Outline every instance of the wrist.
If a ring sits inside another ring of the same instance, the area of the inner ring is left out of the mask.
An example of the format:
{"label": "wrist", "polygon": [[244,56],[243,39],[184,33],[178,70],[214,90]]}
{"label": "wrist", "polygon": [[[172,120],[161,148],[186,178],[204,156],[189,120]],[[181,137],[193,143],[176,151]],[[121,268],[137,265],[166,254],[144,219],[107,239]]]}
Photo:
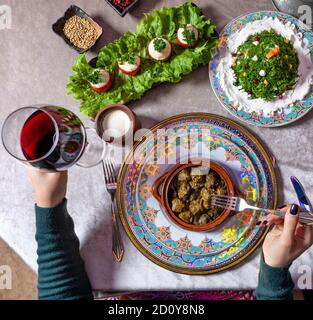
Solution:
{"label": "wrist", "polygon": [[64,200],[65,197],[63,195],[62,199],[61,197],[55,198],[46,197],[38,196],[40,197],[36,197],[36,203],[37,207],[44,208],[52,208],[56,207],[61,204]]}
{"label": "wrist", "polygon": [[273,259],[269,256],[263,251],[263,258],[266,265],[273,268],[289,268],[291,264],[289,261],[288,261]]}

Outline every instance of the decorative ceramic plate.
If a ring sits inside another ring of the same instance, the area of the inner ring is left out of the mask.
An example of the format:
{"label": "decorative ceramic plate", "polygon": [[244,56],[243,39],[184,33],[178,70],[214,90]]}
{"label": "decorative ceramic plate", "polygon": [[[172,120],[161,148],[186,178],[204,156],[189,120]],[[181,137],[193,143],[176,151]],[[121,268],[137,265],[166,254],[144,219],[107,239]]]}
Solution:
{"label": "decorative ceramic plate", "polygon": [[148,258],[162,267],[177,272],[188,274],[206,274],[216,272],[230,267],[248,256],[258,245],[262,239],[266,229],[255,225],[260,215],[252,211],[241,214],[234,214],[216,228],[207,232],[193,232],[182,229],[171,221],[152,194],[152,186],[158,178],[177,164],[185,161],[189,158],[202,158],[209,159],[223,166],[230,174],[238,194],[242,195],[250,203],[269,208],[275,207],[277,199],[276,180],[270,157],[262,146],[250,133],[235,122],[218,115],[202,114],[187,114],[173,117],[156,125],[142,140],[135,145],[133,151],[129,154],[120,171],[118,191],[118,204],[121,220],[129,237],[135,246]]}
{"label": "decorative ceramic plate", "polygon": [[233,115],[239,119],[253,125],[268,127],[280,126],[288,124],[297,120],[303,116],[313,108],[313,92],[311,91],[304,100],[296,102],[289,106],[284,107],[281,112],[276,111],[269,115],[248,111],[238,103],[234,102],[222,87],[218,74],[218,66],[228,49],[230,37],[243,29],[248,23],[257,21],[267,17],[276,18],[283,23],[292,25],[301,39],[305,50],[309,52],[312,62],[313,60],[313,33],[306,25],[299,20],[285,13],[268,11],[260,11],[240,16],[229,23],[220,34],[219,43],[209,67],[209,74],[210,80],[213,90],[221,104]]}

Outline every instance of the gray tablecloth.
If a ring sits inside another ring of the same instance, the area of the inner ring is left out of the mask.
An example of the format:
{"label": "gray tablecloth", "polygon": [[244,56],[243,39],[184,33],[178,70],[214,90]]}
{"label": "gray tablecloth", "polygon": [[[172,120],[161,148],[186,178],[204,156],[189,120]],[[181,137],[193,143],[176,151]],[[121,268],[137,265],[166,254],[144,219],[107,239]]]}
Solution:
{"label": "gray tablecloth", "polygon": [[[125,258],[121,264],[115,263],[111,254],[111,230],[109,206],[109,197],[103,185],[102,168],[82,169],[75,166],[70,170],[68,192],[69,210],[74,219],[77,233],[81,241],[82,254],[86,262],[86,266],[93,288],[109,291],[167,289],[239,289],[256,287],[259,262],[259,250],[237,267],[218,274],[194,277],[172,273],[155,265],[143,256],[130,242],[123,232],[123,238],[126,249]],[[43,102],[67,106],[77,112],[79,104],[66,94],[67,79],[77,53],[65,44],[63,40],[53,33],[51,26],[74,1],[70,0],[45,1],[41,0],[4,0],[0,3],[9,5],[12,10],[12,29],[0,30],[0,110],[1,124],[8,113],[20,107]],[[36,252],[33,197],[25,168],[11,159],[0,145],[1,170],[0,236],[36,271]],[[310,194],[313,194],[312,170],[313,120],[313,111],[300,121],[283,128],[267,129],[254,127],[250,128],[255,134],[263,140],[277,160],[279,180],[280,203],[296,200],[288,178],[293,174],[300,178]],[[173,115],[188,112],[204,111],[232,118],[219,104],[214,95],[208,81],[208,67],[203,67],[184,78],[182,83],[175,85],[161,85],[148,92],[141,100],[130,104],[141,119],[144,126],[149,127],[159,121]],[[143,17],[143,13],[162,6],[179,4],[180,0],[168,1],[143,1],[133,13],[121,18],[102,0],[76,0],[75,3],[97,19],[103,28],[103,36],[100,42],[88,55],[92,57],[96,54],[99,48],[128,30],[133,30],[138,21]],[[270,0],[195,0],[194,2],[202,7],[206,16],[211,18],[217,25],[219,30],[233,18],[244,13],[265,9],[274,10]],[[295,279],[299,276],[297,267],[301,264],[311,265],[313,250],[302,256],[293,266],[292,272]]]}

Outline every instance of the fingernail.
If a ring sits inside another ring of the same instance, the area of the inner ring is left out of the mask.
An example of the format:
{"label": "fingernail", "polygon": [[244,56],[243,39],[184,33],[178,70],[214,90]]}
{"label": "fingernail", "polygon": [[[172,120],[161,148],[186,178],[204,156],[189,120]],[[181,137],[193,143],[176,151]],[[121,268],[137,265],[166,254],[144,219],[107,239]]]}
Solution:
{"label": "fingernail", "polygon": [[293,215],[297,215],[298,214],[299,206],[295,204],[292,204],[291,208],[290,209],[290,213]]}
{"label": "fingernail", "polygon": [[264,222],[263,220],[263,225],[265,225],[269,222],[266,220]]}
{"label": "fingernail", "polygon": [[255,224],[258,225],[262,224],[261,223],[261,221],[259,221]]}
{"label": "fingernail", "polygon": [[282,209],[286,207],[288,205],[283,205],[278,208],[278,209]]}

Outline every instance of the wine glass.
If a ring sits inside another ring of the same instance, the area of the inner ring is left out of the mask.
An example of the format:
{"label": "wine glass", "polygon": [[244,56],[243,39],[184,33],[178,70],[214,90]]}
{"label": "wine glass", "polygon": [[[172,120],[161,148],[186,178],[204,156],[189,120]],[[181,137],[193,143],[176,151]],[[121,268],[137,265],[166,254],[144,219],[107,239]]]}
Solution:
{"label": "wine glass", "polygon": [[47,105],[39,105],[37,106],[23,107],[9,114],[2,127],[1,136],[4,147],[9,154],[24,164],[33,166],[41,170],[50,171],[63,171],[76,164],[82,167],[92,167],[100,163],[104,156],[105,152],[105,142],[97,135],[95,130],[90,128],[85,128],[80,119],[71,111],[62,107]]}

